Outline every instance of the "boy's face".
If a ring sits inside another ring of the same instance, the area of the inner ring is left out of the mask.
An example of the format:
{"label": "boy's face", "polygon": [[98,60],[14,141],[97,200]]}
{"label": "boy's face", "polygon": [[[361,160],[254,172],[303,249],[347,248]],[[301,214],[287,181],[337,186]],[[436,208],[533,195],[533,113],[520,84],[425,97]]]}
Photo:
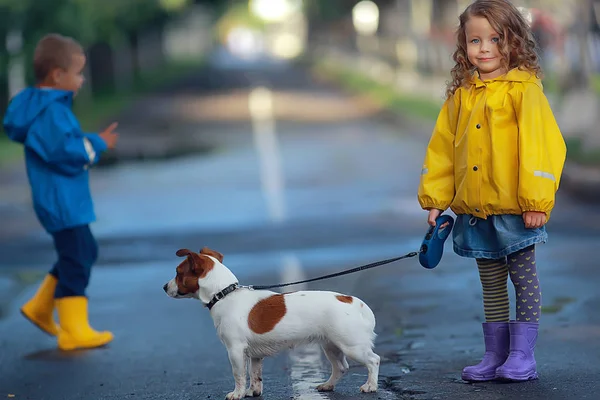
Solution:
{"label": "boy's face", "polygon": [[86,62],[86,57],[82,54],[73,54],[71,62],[67,69],[57,69],[52,72],[52,76],[54,83],[54,87],[58,89],[71,91],[76,94],[82,86],[84,82],[83,72]]}

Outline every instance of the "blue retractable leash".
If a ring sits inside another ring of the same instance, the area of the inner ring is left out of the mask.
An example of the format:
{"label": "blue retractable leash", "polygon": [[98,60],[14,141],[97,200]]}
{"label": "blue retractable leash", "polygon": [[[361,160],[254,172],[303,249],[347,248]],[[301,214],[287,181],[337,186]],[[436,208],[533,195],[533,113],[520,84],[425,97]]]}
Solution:
{"label": "blue retractable leash", "polygon": [[[436,220],[436,226],[429,228],[420,248],[419,252],[412,252],[402,256],[369,264],[344,271],[306,280],[281,284],[256,286],[252,285],[246,287],[251,289],[260,290],[283,287],[298,284],[311,282],[344,275],[376,267],[407,258],[414,257],[419,255],[419,261],[422,266],[428,269],[434,269],[439,263],[443,254],[444,244],[450,233],[453,227],[454,219],[448,215],[440,215]],[[449,224],[442,228],[445,223]]]}
{"label": "blue retractable leash", "polygon": [[[419,262],[424,268],[431,269],[435,268],[439,263],[443,254],[444,244],[450,233],[453,227],[454,219],[448,215],[440,215],[436,220],[436,226],[431,226],[428,231],[422,243],[421,249],[419,253]],[[449,224],[442,228],[445,223]]]}

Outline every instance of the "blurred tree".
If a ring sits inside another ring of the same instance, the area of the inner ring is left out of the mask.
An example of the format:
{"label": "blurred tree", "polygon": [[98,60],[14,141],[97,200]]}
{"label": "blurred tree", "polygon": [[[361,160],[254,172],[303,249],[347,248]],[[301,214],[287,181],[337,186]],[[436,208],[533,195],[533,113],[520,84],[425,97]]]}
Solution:
{"label": "blurred tree", "polygon": [[359,0],[304,0],[303,5],[306,13],[308,25],[308,38],[309,42],[318,41],[322,33],[330,34],[333,27],[340,27],[339,22],[345,18],[350,22],[352,9]]}
{"label": "blurred tree", "polygon": [[[149,31],[161,33],[165,23],[171,18],[185,11],[186,7],[194,3],[203,3],[209,6],[215,6],[220,2],[216,0],[0,0],[0,65],[0,107],[7,96],[7,75],[8,53],[6,47],[6,38],[9,33],[16,32],[21,34],[23,45],[21,51],[25,57],[25,65],[30,65],[34,46],[41,37],[51,31],[74,37],[90,50],[100,46],[106,50],[99,53],[105,57],[97,57],[94,62],[102,64],[100,69],[112,69],[112,53],[126,42],[130,49],[131,63],[134,77],[138,76],[141,67],[137,51],[140,37]],[[27,82],[31,83],[33,78],[31,68],[26,69]]]}
{"label": "blurred tree", "polygon": [[[112,57],[108,53],[121,43],[125,42],[130,46],[134,78],[138,79],[140,68],[138,50],[139,36],[149,29],[160,30],[169,17],[185,8],[191,1],[187,0],[23,0],[0,0],[0,9],[7,20],[3,27],[20,30],[23,34],[24,50],[30,63],[32,48],[40,37],[49,32],[56,32],[77,38],[85,47],[93,49],[97,46],[105,49],[99,53],[106,59],[99,61],[105,64],[102,69],[107,70]],[[32,80],[31,71],[27,70],[28,81]],[[104,88],[110,89],[110,82],[104,82]],[[95,63],[99,60],[90,60]]]}
{"label": "blurred tree", "polygon": [[451,32],[450,38],[453,39],[453,34],[458,24],[459,7],[456,0],[433,0],[432,5],[432,29],[437,30],[435,31],[446,33]]}
{"label": "blurred tree", "polygon": [[265,28],[265,23],[251,12],[246,1],[230,1],[223,11],[222,9],[219,21],[216,26],[218,39],[222,42],[226,41],[227,36],[231,29],[237,26],[243,26],[247,28],[260,31]]}
{"label": "blurred tree", "polygon": [[[186,5],[187,0],[178,0],[177,3],[171,2],[170,6],[163,1],[133,0],[104,0],[100,2],[96,0],[78,0],[89,3],[88,9],[97,8],[98,22],[97,42],[104,44],[114,44],[123,41],[127,42],[130,52],[134,83],[139,81],[141,68],[139,54],[139,46],[140,36],[148,29],[160,30],[167,19],[168,14]],[[173,4],[179,8],[172,8]]]}
{"label": "blurred tree", "polygon": [[324,21],[328,21],[337,19],[350,12],[357,1],[331,0],[324,1],[322,0],[305,0],[304,3],[305,8],[309,17]]}
{"label": "blurred tree", "polygon": [[593,0],[579,0],[577,4],[578,12],[578,22],[575,26],[575,31],[579,47],[579,59],[576,68],[573,69],[570,78],[570,83],[571,89],[581,90],[590,88],[590,79],[592,71],[592,63],[590,51],[589,40],[590,29],[592,26],[594,10],[593,7]]}

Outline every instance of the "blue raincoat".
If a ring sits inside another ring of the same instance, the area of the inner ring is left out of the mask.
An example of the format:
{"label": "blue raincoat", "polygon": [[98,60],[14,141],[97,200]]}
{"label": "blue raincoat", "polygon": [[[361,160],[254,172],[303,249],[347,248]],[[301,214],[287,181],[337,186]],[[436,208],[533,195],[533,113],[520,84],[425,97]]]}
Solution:
{"label": "blue raincoat", "polygon": [[42,226],[50,233],[90,223],[96,219],[89,186],[89,166],[98,162],[100,154],[107,149],[107,145],[98,134],[84,133],[72,111],[73,92],[53,89],[31,87],[24,90],[15,96],[11,101],[6,112],[3,123],[6,134],[14,141],[24,145],[27,174],[31,187],[34,210]]}

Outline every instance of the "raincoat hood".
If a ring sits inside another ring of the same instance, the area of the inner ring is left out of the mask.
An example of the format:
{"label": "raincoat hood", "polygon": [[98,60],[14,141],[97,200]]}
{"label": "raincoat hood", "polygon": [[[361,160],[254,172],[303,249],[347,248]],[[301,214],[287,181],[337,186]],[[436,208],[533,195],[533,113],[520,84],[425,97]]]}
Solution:
{"label": "raincoat hood", "polygon": [[13,140],[20,143],[25,143],[29,129],[38,115],[54,102],[60,102],[70,107],[72,103],[73,92],[55,89],[30,87],[17,94],[11,101],[6,111],[3,123],[6,134]]}

